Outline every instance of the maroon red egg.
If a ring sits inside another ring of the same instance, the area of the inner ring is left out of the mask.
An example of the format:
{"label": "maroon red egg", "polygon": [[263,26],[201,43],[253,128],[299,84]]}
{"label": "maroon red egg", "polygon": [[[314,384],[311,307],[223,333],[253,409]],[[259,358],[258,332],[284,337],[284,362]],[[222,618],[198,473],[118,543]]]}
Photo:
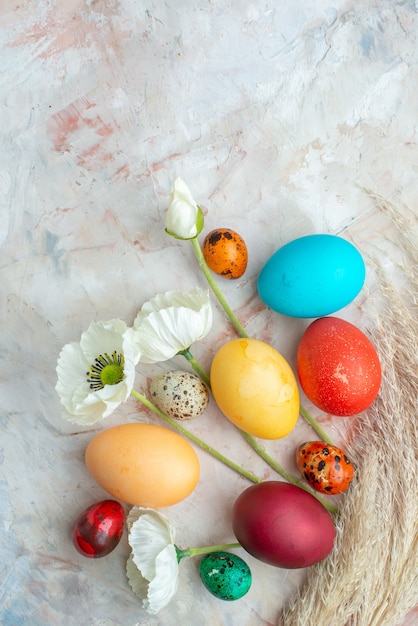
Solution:
{"label": "maroon red egg", "polygon": [[302,389],[312,403],[325,412],[338,416],[346,416],[359,414],[370,406],[377,396],[381,381],[381,367],[379,358],[375,348],[367,336],[353,324],[335,317],[323,317],[312,322],[305,331],[299,343],[297,355],[297,372]]}
{"label": "maroon red egg", "polygon": [[331,516],[325,508],[313,495],[294,485],[278,481],[265,481],[250,487],[240,494],[233,506],[232,519],[233,530],[238,541],[246,551],[256,558],[273,566],[290,569],[308,567],[326,558],[333,548],[335,536],[335,527]]}
{"label": "maroon red egg", "polygon": [[321,493],[333,495],[344,492],[352,482],[354,475],[354,468],[350,460],[343,450],[335,446],[322,441],[310,441],[303,444],[298,447],[296,453],[296,461],[298,468],[302,475],[312,488]]}
{"label": "maroon red egg", "polygon": [[73,543],[78,552],[84,556],[90,558],[99,558],[107,555],[116,548],[122,536],[125,519],[125,513],[120,503],[114,500],[103,500],[92,505],[83,511],[77,519],[73,527],[72,536]]}

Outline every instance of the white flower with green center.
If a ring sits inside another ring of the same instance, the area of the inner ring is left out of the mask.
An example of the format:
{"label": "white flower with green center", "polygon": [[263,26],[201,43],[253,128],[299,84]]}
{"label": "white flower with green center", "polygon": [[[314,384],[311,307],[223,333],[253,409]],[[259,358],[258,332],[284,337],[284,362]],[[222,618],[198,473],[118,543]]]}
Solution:
{"label": "white flower with green center", "polygon": [[192,344],[206,336],[212,327],[213,316],[210,301],[209,291],[195,288],[189,292],[171,291],[159,294],[143,305],[134,322],[135,340],[141,353],[140,361],[146,363],[155,363],[168,360],[177,354],[189,349]]}
{"label": "white flower with green center", "polygon": [[133,388],[135,376],[135,368],[140,356],[139,346],[132,341],[133,332],[122,320],[114,320],[91,323],[88,329],[81,336],[80,343],[74,342],[65,345],[59,356],[56,370],[58,378],[56,390],[67,413],[64,418],[71,422],[83,425],[90,425],[108,416],[123,402],[129,397]]}
{"label": "white flower with green center", "polygon": [[191,193],[187,186],[181,178],[177,177],[174,182],[171,192],[171,201],[166,216],[166,232],[172,236],[181,239],[191,239],[196,237],[202,231],[204,224],[204,219],[202,211],[193,198]]}
{"label": "white flower with green center", "polygon": [[128,531],[128,541],[132,551],[127,563],[126,570],[129,584],[136,595],[141,599],[143,607],[148,613],[155,614],[170,602],[177,590],[179,581],[179,566],[175,544],[175,530],[165,516],[152,509],[133,507],[130,512],[127,519]]}

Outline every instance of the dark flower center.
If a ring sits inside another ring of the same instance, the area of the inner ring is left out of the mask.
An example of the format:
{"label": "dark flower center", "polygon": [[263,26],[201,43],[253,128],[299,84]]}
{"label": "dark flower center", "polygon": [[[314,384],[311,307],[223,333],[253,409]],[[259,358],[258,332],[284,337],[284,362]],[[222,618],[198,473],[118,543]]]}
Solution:
{"label": "dark flower center", "polygon": [[98,355],[95,359],[95,362],[91,365],[89,370],[86,374],[90,389],[97,391],[103,389],[105,385],[115,385],[122,381],[124,377],[124,355],[115,351],[110,355],[106,353]]}

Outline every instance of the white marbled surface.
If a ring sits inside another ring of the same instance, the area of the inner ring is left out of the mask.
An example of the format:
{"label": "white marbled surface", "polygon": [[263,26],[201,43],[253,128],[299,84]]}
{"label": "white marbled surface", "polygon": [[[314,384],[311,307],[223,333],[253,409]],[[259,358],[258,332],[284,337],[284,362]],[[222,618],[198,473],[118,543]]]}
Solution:
{"label": "white marbled surface", "polygon": [[[373,204],[361,186],[416,207],[417,147],[417,4],[412,0],[285,0],[281,2],[254,0],[181,0],[162,2],[126,0],[2,0],[0,10],[0,118],[1,122],[0,181],[0,318],[2,322],[0,361],[0,622],[1,626],[173,626],[180,623],[234,626],[270,626],[305,575],[303,571],[278,570],[246,557],[255,578],[250,592],[239,602],[226,603],[211,597],[198,580],[196,560],[182,562],[180,591],[170,605],[155,617],[143,613],[125,578],[126,536],[112,555],[93,562],[75,553],[68,534],[80,510],[106,495],[87,474],[83,459],[85,447],[95,432],[114,424],[155,419],[132,399],[97,427],[82,430],[63,421],[55,389],[57,355],[65,342],[77,340],[90,321],[119,317],[131,324],[141,304],[161,291],[206,286],[189,246],[164,234],[164,218],[173,177],[182,176],[206,214],[205,231],[224,225],[243,234],[251,254],[246,276],[236,282],[218,281],[250,334],[270,342],[294,363],[296,341],[307,322],[282,318],[265,308],[256,294],[256,277],[266,259],[280,245],[296,236],[317,232],[342,233],[367,254],[386,237]],[[176,525],[178,544],[185,547],[233,541],[229,521],[231,504],[248,483],[200,451],[202,482],[188,499],[166,511]],[[190,429],[262,477],[274,477],[212,405]],[[215,324],[210,334],[193,349],[194,353],[207,368],[216,349],[234,333],[214,300]],[[294,472],[293,449],[310,431],[299,422],[291,437],[265,446]],[[177,361],[138,368],[137,388],[144,391],[151,376],[184,363]],[[361,321],[361,303],[371,286],[366,282],[365,290],[341,315]],[[320,415],[337,439],[343,440],[345,424]],[[404,624],[418,624],[417,614],[411,614]]]}

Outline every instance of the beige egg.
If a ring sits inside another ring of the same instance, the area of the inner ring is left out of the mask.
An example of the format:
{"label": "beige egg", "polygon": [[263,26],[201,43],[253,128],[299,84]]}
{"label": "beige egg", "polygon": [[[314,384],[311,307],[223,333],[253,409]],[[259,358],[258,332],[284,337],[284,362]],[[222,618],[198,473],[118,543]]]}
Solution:
{"label": "beige egg", "polygon": [[207,387],[197,375],[181,370],[174,370],[162,374],[158,376],[151,381],[150,388],[151,399],[159,409],[171,417],[178,420],[186,420],[193,419],[201,415],[208,405],[209,399],[209,393]]}
{"label": "beige egg", "polygon": [[190,495],[197,485],[200,477],[200,465],[198,456],[189,442],[182,436],[167,428],[151,424],[139,423],[130,423],[109,428],[96,435],[87,446],[85,460],[89,473],[102,488],[114,497],[129,504],[151,508],[167,507],[178,503]]}

